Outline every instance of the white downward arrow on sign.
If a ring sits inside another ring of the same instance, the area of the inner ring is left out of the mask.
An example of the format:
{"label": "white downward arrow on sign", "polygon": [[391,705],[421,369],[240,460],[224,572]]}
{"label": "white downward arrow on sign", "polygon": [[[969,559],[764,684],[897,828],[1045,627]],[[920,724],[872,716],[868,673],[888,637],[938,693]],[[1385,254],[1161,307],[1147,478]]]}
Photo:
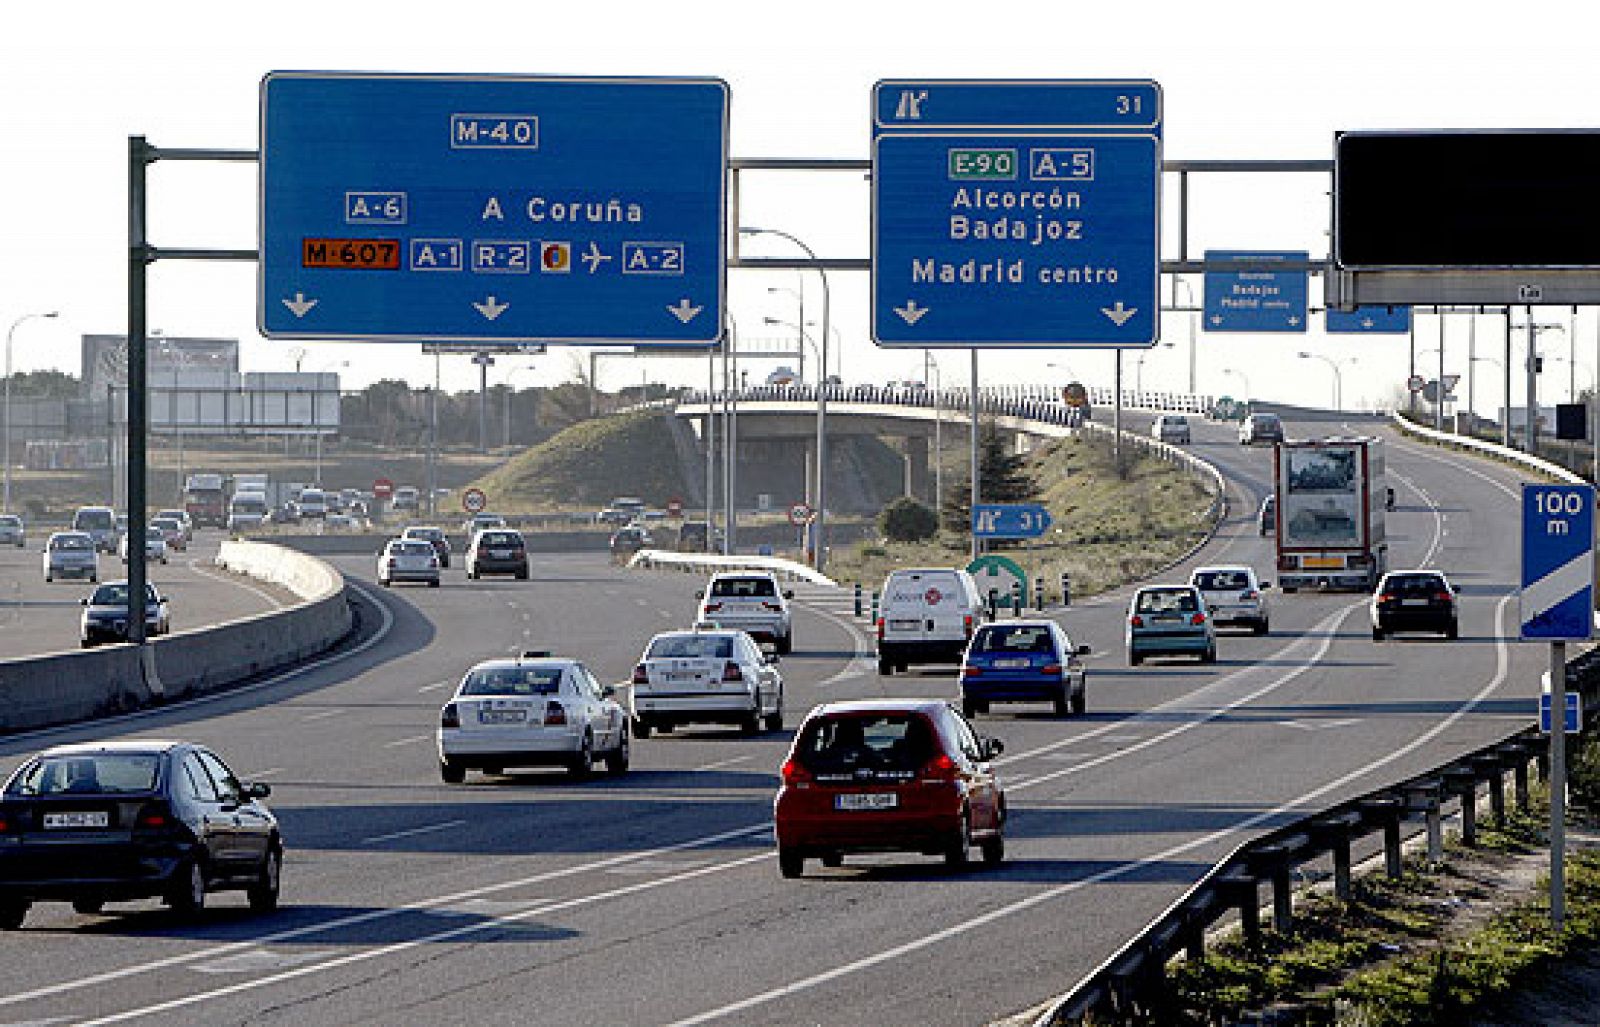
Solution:
{"label": "white downward arrow on sign", "polygon": [[1137,313],[1137,308],[1127,308],[1119,299],[1113,308],[1101,308],[1103,314],[1112,320],[1116,326],[1121,327]]}
{"label": "white downward arrow on sign", "polygon": [[318,303],[318,299],[306,299],[301,292],[297,291],[293,299],[282,299],[283,304],[298,318],[302,318]]}
{"label": "white downward arrow on sign", "polygon": [[892,309],[909,325],[915,325],[925,315],[929,312],[929,308],[919,307],[914,300],[908,300],[905,306]]}
{"label": "white downward arrow on sign", "polygon": [[676,305],[665,308],[683,323],[687,324],[692,320],[703,310],[703,306],[693,306],[688,298],[684,298]]}
{"label": "white downward arrow on sign", "polygon": [[496,298],[491,294],[482,302],[476,302],[472,304],[486,319],[492,321],[496,319],[509,307],[509,303],[497,303]]}

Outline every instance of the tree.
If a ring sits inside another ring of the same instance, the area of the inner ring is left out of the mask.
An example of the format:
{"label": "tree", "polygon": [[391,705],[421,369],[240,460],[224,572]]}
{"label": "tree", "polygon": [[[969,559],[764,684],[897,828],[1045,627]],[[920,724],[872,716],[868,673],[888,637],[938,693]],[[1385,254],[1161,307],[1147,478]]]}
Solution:
{"label": "tree", "polygon": [[[980,501],[984,503],[1023,503],[1035,501],[1039,495],[1039,487],[1026,467],[1026,457],[1009,450],[1006,437],[989,421],[980,429],[979,450]],[[968,534],[971,528],[970,477],[964,477],[948,489],[942,513],[945,529],[960,534]]]}
{"label": "tree", "polygon": [[938,530],[938,516],[933,509],[911,497],[902,497],[892,501],[881,510],[878,519],[879,528],[884,537],[892,541],[909,542],[922,541],[933,538]]}
{"label": "tree", "polygon": [[[11,381],[11,392],[14,398],[66,399],[78,399],[81,395],[82,385],[77,376],[51,369],[32,371],[20,371],[13,374]],[[4,377],[0,375],[0,382],[4,382]]]}

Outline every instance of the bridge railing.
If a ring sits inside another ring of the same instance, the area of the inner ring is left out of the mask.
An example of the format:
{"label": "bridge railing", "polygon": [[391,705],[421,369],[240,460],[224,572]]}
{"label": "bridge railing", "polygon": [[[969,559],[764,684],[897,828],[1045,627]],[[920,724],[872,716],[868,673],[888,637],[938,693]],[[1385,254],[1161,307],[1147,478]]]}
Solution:
{"label": "bridge railing", "polygon": [[1468,436],[1435,430],[1410,419],[1396,410],[1392,415],[1396,427],[1402,432],[1443,446],[1477,453],[1568,483],[1584,483],[1586,479],[1562,466],[1519,450]]}
{"label": "bridge railing", "polygon": [[645,549],[634,554],[629,563],[629,568],[662,568],[679,570],[690,573],[712,574],[727,571],[767,571],[782,579],[835,586],[836,582],[806,565],[783,558],[733,554],[729,555],[678,552],[669,550]]}
{"label": "bridge railing", "polygon": [[[932,389],[864,384],[821,386],[828,403],[866,403],[944,409],[956,413],[970,409],[969,388]],[[675,401],[680,405],[701,405],[707,402],[720,403],[726,398],[742,402],[779,402],[816,403],[820,387],[810,384],[756,386],[727,392],[686,391]],[[979,388],[979,408],[981,413],[994,413],[1019,403],[1051,405],[1067,411],[1059,388],[1042,385],[1006,385]],[[1124,390],[1122,395],[1125,408],[1203,415],[1215,406],[1213,396],[1152,390]],[[1089,406],[1102,409],[1114,405],[1114,390],[1097,386],[1086,389]],[[639,407],[668,406],[672,401],[657,400]]]}

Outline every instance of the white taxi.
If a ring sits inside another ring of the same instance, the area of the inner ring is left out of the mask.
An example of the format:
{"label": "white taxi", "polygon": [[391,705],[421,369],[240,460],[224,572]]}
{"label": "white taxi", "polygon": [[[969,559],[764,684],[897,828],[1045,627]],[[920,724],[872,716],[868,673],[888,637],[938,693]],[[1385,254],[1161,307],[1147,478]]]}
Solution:
{"label": "white taxi", "polygon": [[1268,634],[1270,624],[1269,606],[1265,591],[1271,587],[1271,582],[1259,580],[1253,568],[1241,565],[1198,567],[1191,575],[1190,584],[1201,592],[1206,606],[1216,624],[1230,623],[1248,625],[1256,635]]}
{"label": "white taxi", "polygon": [[714,575],[701,594],[697,620],[714,622],[723,627],[742,630],[758,640],[771,642],[781,656],[792,652],[793,637],[791,612],[787,601],[793,598],[792,591],[780,589],[776,580],[770,573],[739,572]]}
{"label": "white taxi", "polygon": [[631,762],[627,712],[613,697],[614,688],[602,685],[581,661],[529,652],[518,658],[487,660],[472,667],[441,711],[437,745],[441,778],[447,783],[462,783],[469,768],[497,776],[507,767],[562,766],[575,778],[587,777],[601,758],[610,774],[621,775]]}
{"label": "white taxi", "polygon": [[733,723],[747,734],[783,729],[783,680],[777,669],[777,656],[766,657],[745,630],[697,629],[660,633],[650,641],[632,675],[631,703],[634,735],[644,739],[653,730],[666,731],[685,723]]}

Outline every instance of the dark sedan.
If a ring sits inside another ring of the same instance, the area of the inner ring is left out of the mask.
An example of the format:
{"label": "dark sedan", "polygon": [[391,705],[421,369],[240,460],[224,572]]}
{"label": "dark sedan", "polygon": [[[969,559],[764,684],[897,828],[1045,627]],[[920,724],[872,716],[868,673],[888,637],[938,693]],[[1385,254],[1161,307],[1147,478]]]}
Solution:
{"label": "dark sedan", "polygon": [[[102,583],[92,595],[80,601],[84,607],[80,622],[80,643],[83,648],[90,648],[102,642],[126,642],[129,637],[129,586],[126,580]],[[145,615],[146,637],[153,637],[171,632],[170,613],[167,598],[157,592],[153,584],[147,582]]]}
{"label": "dark sedan", "polygon": [[525,581],[529,576],[529,566],[525,540],[519,530],[503,529],[480,530],[473,538],[464,561],[469,579],[477,579],[487,574],[508,574]]}
{"label": "dark sedan", "polygon": [[1450,639],[1458,637],[1459,611],[1459,588],[1451,584],[1443,573],[1435,570],[1389,571],[1380,581],[1372,598],[1369,609],[1373,641],[1381,641],[1389,634],[1412,631],[1437,632]]}
{"label": "dark sedan", "polygon": [[200,746],[174,741],[138,740],[58,746],[23,763],[0,791],[0,929],[17,930],[35,901],[68,901],[82,915],[98,914],[106,902],[159,898],[179,914],[197,914],[211,891],[244,890],[253,911],[272,911],[278,903],[283,847],[277,820],[260,801],[271,791],[265,784],[242,784],[217,755]]}

